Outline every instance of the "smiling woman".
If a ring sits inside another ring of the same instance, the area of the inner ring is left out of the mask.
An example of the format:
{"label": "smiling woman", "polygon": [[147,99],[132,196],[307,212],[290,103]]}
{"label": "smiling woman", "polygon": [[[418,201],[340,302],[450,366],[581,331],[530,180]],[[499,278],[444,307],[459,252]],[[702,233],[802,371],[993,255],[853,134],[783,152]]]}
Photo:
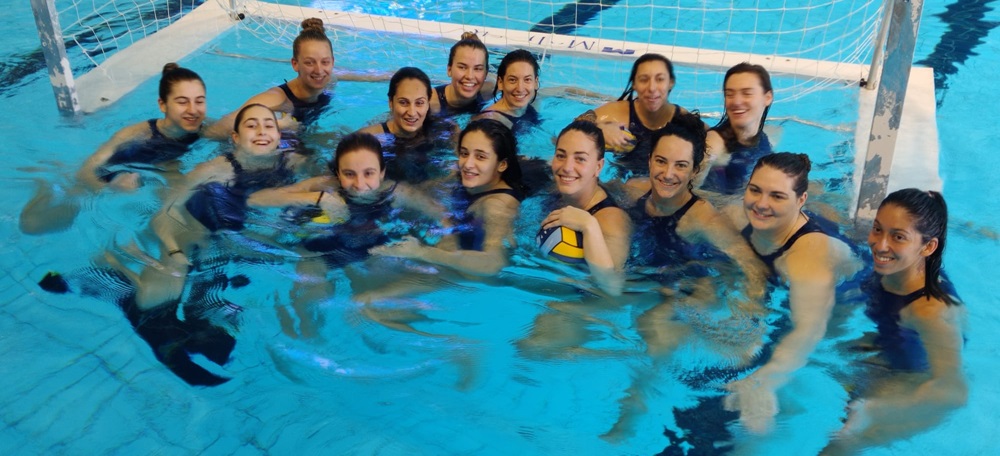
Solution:
{"label": "smiling woman", "polygon": [[289,184],[293,176],[287,155],[278,151],[280,137],[274,112],[262,104],[251,104],[237,111],[231,136],[235,146],[232,152],[201,164],[185,176],[181,184],[172,189],[162,208],[152,220],[152,227],[160,242],[160,265],[145,268],[140,276],[132,276],[137,286],[137,305],[141,310],[155,307],[180,297],[190,263],[188,256],[201,249],[208,240],[208,234],[219,231],[238,231],[243,229],[247,213],[247,196],[259,189]]}
{"label": "smiling woman", "polygon": [[621,295],[624,278],[624,265],[629,253],[629,245],[632,227],[627,215],[599,184],[599,177],[604,165],[604,140],[600,129],[589,121],[574,121],[562,130],[557,139],[556,149],[551,166],[562,207],[552,210],[542,222],[541,229],[545,230],[561,226],[580,233],[578,238],[582,238],[583,257],[596,283],[602,290],[611,295]]}
{"label": "smiling woman", "polygon": [[[288,113],[290,117],[280,116],[282,130],[292,130],[298,127],[298,123],[308,124],[316,120],[332,98],[327,89],[333,79],[334,58],[332,44],[325,32],[322,19],[310,18],[301,22],[302,30],[293,42],[292,70],[297,73],[297,77],[288,82],[272,88],[250,98],[243,106],[255,103],[264,105],[277,113]],[[218,139],[223,139],[228,136],[236,111],[222,118],[207,129],[206,136]]]}
{"label": "smiling woman", "polygon": [[466,113],[478,113],[487,103],[486,97],[490,97],[495,88],[494,84],[487,84],[489,54],[486,47],[474,32],[464,32],[459,41],[451,47],[447,69],[448,76],[452,81],[448,84],[434,87],[436,97],[431,97],[431,113],[443,117]]}
{"label": "smiling woman", "polygon": [[424,245],[412,237],[401,243],[374,249],[373,253],[383,256],[418,259],[427,263],[451,267],[461,273],[482,276],[494,276],[509,262],[508,250],[516,246],[513,229],[524,194],[516,140],[511,131],[499,122],[489,119],[471,121],[459,136],[458,165],[461,186],[453,191],[452,223],[455,227],[453,235],[447,237],[435,246]]}
{"label": "smiling woman", "polygon": [[76,183],[64,200],[57,200],[48,186],[42,186],[39,191],[23,208],[20,218],[21,231],[28,234],[41,234],[67,228],[74,220],[79,210],[77,198],[91,191],[98,191],[106,187],[129,191],[137,189],[142,183],[139,170],[149,171],[151,165],[159,167],[177,160],[189,150],[189,146],[200,138],[206,110],[206,88],[199,74],[173,63],[164,65],[159,87],[158,106],[164,117],[136,123],[117,132],[87,159],[76,175]]}
{"label": "smiling woman", "polygon": [[532,104],[536,99],[539,86],[539,73],[540,69],[537,59],[529,51],[522,49],[509,52],[502,60],[497,71],[497,82],[494,92],[494,99],[499,92],[500,99],[485,109],[477,118],[487,118],[499,121],[509,128],[515,129],[521,122],[526,121],[530,124],[538,123],[538,113]]}
{"label": "smiling woman", "polygon": [[708,133],[707,141],[708,147],[704,171],[699,177],[703,182],[700,188],[723,194],[737,194],[744,189],[752,166],[762,156],[772,152],[770,140],[764,130],[764,124],[773,99],[773,91],[769,73],[763,66],[744,62],[730,68],[725,75],[723,86],[725,112],[721,120]]}
{"label": "smiling woman", "polygon": [[776,392],[790,380],[794,372],[805,366],[808,357],[824,337],[835,301],[837,285],[855,274],[861,266],[847,244],[824,230],[817,221],[802,212],[807,199],[808,174],[811,165],[807,155],[783,152],[767,155],[757,162],[745,191],[743,203],[749,224],[742,232],[757,255],[770,269],[772,277],[789,286],[788,303],[792,328],[776,345],[766,363],[749,376],[726,386],[731,392],[725,401],[727,409],[740,412],[741,422],[753,433],[766,433],[772,430],[778,409]]}
{"label": "smiling woman", "polygon": [[688,112],[683,108],[668,101],[669,95],[675,84],[676,79],[673,64],[667,58],[659,54],[651,53],[642,56],[634,62],[626,88],[618,100],[601,106],[580,116],[581,119],[591,120],[600,126],[605,136],[607,149],[618,154],[614,161],[616,175],[624,178],[649,175],[645,165],[651,148],[650,140],[653,134],[675,120],[679,114]]}
{"label": "smiling woman", "polygon": [[371,125],[360,130],[365,133],[390,135],[396,138],[405,139],[411,139],[425,133],[428,126],[427,118],[430,108],[432,90],[429,77],[419,68],[411,67],[403,67],[396,71],[390,80],[388,91],[389,120],[380,124]]}

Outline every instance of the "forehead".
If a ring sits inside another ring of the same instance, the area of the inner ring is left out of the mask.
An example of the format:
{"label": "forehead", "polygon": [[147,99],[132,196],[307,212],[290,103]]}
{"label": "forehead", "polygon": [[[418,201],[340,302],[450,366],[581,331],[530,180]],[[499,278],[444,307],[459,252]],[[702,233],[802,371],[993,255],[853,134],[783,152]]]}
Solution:
{"label": "forehead", "polygon": [[205,87],[200,81],[191,79],[193,80],[185,80],[176,82],[170,86],[169,96],[174,97],[193,97],[205,96]]}
{"label": "forehead", "polygon": [[505,72],[505,76],[514,76],[521,77],[535,74],[534,67],[528,62],[522,61],[518,61],[512,63],[508,65]]}
{"label": "forehead", "polygon": [[299,55],[299,59],[308,57],[316,59],[332,58],[332,51],[330,45],[324,41],[314,40],[306,40],[301,42],[300,41]]}
{"label": "forehead", "polygon": [[485,133],[478,130],[474,130],[466,133],[462,138],[461,147],[468,149],[472,149],[483,150],[489,152],[493,152],[493,147],[492,143]]}
{"label": "forehead", "polygon": [[789,176],[782,171],[772,167],[765,165],[757,169],[751,176],[750,183],[767,192],[783,192],[789,194],[794,194],[794,181],[793,177]]}
{"label": "forehead", "polygon": [[888,228],[915,231],[915,226],[916,218],[905,209],[895,204],[886,204],[879,208],[877,212],[876,219],[884,228]]}
{"label": "forehead", "polygon": [[260,106],[255,106],[248,108],[244,111],[242,120],[245,121],[253,119],[274,119],[274,114],[268,109],[264,107]]}
{"label": "forehead", "polygon": [[422,81],[414,78],[407,78],[400,81],[397,87],[396,94],[396,98],[410,98],[427,97],[427,93],[429,89]]}
{"label": "forehead", "polygon": [[653,151],[653,155],[662,156],[676,161],[681,160],[685,160],[689,161],[693,159],[693,145],[689,142],[677,136],[672,135],[661,137]]}
{"label": "forehead", "polygon": [[486,55],[481,49],[477,49],[470,46],[461,46],[456,49],[454,60],[456,63],[459,62],[471,65],[478,64],[484,64],[486,59]]}
{"label": "forehead", "polygon": [[344,169],[349,168],[354,169],[379,168],[378,153],[366,148],[357,148],[342,154],[338,160],[339,168]]}
{"label": "forehead", "polygon": [[592,138],[583,132],[576,130],[570,130],[561,136],[557,143],[557,148],[565,151],[568,153],[585,152],[589,155],[596,157],[598,156],[596,144]]}
{"label": "forehead", "polygon": [[666,64],[659,60],[652,60],[641,63],[637,68],[636,75],[647,75],[666,74],[668,73]]}
{"label": "forehead", "polygon": [[762,88],[761,81],[757,74],[746,72],[741,73],[736,73],[731,75],[725,84],[725,89],[735,89],[737,90],[745,88]]}

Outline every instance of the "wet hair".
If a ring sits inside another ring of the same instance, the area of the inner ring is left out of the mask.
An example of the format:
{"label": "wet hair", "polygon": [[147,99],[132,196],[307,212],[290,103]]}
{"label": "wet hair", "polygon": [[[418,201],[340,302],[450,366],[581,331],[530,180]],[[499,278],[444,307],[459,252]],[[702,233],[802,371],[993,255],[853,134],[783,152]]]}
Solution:
{"label": "wet hair", "polygon": [[808,187],[808,174],[811,168],[811,164],[810,160],[806,154],[785,152],[779,152],[766,155],[759,159],[753,169],[751,176],[761,167],[766,166],[779,170],[794,180],[793,187],[796,197],[801,197],[806,191]]}
{"label": "wet hair", "polygon": [[180,82],[193,80],[198,81],[205,89],[205,85],[202,79],[198,74],[191,70],[180,66],[176,63],[171,62],[164,65],[160,81],[158,94],[160,100],[166,102],[174,85]]}
{"label": "wet hair", "polygon": [[332,43],[326,34],[322,19],[316,18],[307,18],[301,22],[301,31],[293,42],[293,59],[297,59],[299,55],[301,44],[305,41],[314,41],[325,42],[330,46],[331,54],[333,50]]}
{"label": "wet hair", "polygon": [[425,72],[415,67],[402,67],[394,73],[389,82],[388,95],[389,101],[391,102],[397,91],[399,84],[403,81],[409,79],[415,79],[423,83],[427,90],[428,100],[431,96],[432,89],[430,80]]}
{"label": "wet hair", "polygon": [[[725,75],[723,85],[723,93],[725,93],[726,84],[732,75],[738,74],[749,73],[756,75],[764,93],[773,93],[773,89],[769,73],[763,66],[746,62],[742,62],[730,68]],[[727,112],[723,112],[723,115],[719,122],[712,129],[717,130],[724,140],[727,148],[731,150],[735,148],[736,144],[730,145],[731,141],[736,141],[735,133],[729,128],[730,122]],[[770,108],[770,104],[764,108],[760,122],[758,131],[754,138],[755,143],[759,141],[760,133],[763,129]]]}
{"label": "wet hair", "polygon": [[675,81],[676,80],[673,66],[671,61],[663,55],[655,53],[647,53],[640,57],[634,62],[626,87],[622,93],[618,100],[632,100],[634,92],[633,84],[637,75],[638,69],[641,64],[652,61],[659,61],[665,64],[671,81]]}
{"label": "wet hair", "polygon": [[268,110],[271,114],[272,118],[277,122],[277,118],[273,110],[269,107],[265,105],[258,103],[253,103],[242,107],[237,113],[235,117],[233,129],[234,132],[238,132],[239,126],[243,119],[244,115],[250,108],[257,107],[262,107]]}
{"label": "wet hair", "polygon": [[936,237],[938,241],[937,249],[925,258],[925,281],[923,293],[925,297],[934,297],[949,305],[957,305],[958,301],[943,289],[939,281],[942,264],[943,253],[946,242],[948,213],[945,201],[940,193],[935,191],[924,191],[914,188],[907,188],[890,193],[882,202],[879,208],[889,205],[894,205],[904,210],[913,217],[915,230],[920,233],[922,242],[926,243]]}
{"label": "wet hair", "polygon": [[333,159],[328,162],[328,168],[335,176],[338,172],[339,166],[339,160],[348,153],[360,150],[367,150],[372,152],[377,156],[380,171],[385,170],[385,160],[382,146],[377,137],[369,133],[363,132],[353,132],[343,137],[337,145]]}
{"label": "wet hair", "polygon": [[[497,69],[497,83],[494,88],[493,97],[495,99],[498,93],[500,84],[504,77],[509,66],[514,63],[519,62],[527,62],[533,67],[536,80],[539,76],[540,68],[538,61],[532,52],[522,49],[517,49],[506,54],[501,61]],[[532,103],[537,96],[537,87],[532,100]]]}
{"label": "wet hair", "polygon": [[467,133],[475,131],[481,132],[489,138],[492,148],[498,159],[498,163],[506,160],[507,166],[505,170],[501,172],[501,178],[508,186],[524,195],[527,189],[523,182],[523,174],[517,154],[517,143],[516,138],[509,128],[497,120],[486,118],[482,118],[470,122],[461,132],[458,139],[459,148]]}
{"label": "wet hair", "polygon": [[[694,173],[698,173],[701,168],[701,164],[704,159],[706,151],[706,139],[707,133],[701,120],[698,114],[694,113],[678,113],[673,120],[664,127],[656,131],[652,137],[650,155],[647,159],[651,159],[653,151],[662,138],[670,136],[675,136],[691,144],[692,146],[692,162]],[[693,183],[689,181],[688,188],[693,190]]]}
{"label": "wet hair", "polygon": [[488,73],[489,55],[488,49],[475,32],[464,32],[461,36],[460,40],[451,47],[448,60],[448,67],[451,67],[453,63],[458,49],[462,47],[467,47],[482,51],[485,57],[483,61]]}
{"label": "wet hair", "polygon": [[598,152],[597,159],[602,159],[605,149],[605,140],[602,130],[594,123],[590,121],[577,119],[572,122],[561,130],[557,138],[556,143],[563,136],[570,131],[578,131],[583,133],[587,136],[594,142]]}

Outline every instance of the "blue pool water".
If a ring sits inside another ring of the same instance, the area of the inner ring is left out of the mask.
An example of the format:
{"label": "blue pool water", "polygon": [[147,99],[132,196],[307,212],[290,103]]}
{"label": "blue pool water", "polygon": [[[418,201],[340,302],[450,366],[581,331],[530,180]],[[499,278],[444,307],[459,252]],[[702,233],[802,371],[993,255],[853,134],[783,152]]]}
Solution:
{"label": "blue pool water", "polygon": [[[0,11],[0,20],[16,29],[1,38],[0,127],[6,165],[0,172],[0,379],[0,454],[654,454],[668,445],[662,429],[675,426],[671,408],[693,406],[697,393],[674,379],[679,372],[664,372],[632,438],[616,446],[597,438],[613,424],[624,387],[635,372],[649,370],[627,312],[607,313],[600,346],[623,354],[599,359],[535,361],[517,355],[512,341],[524,336],[548,299],[506,282],[489,286],[458,284],[415,298],[385,302],[386,309],[420,310],[428,319],[417,328],[450,337],[430,337],[390,330],[367,319],[348,298],[346,277],[333,274],[338,293],[322,306],[327,320],[322,342],[304,343],[283,336],[273,308],[284,300],[295,268],[290,264],[240,264],[238,272],[250,277],[254,286],[227,290],[224,297],[243,306],[233,361],[225,369],[234,380],[215,388],[191,388],[158,363],[115,306],[101,300],[43,293],[35,284],[49,270],[67,271],[86,265],[110,245],[128,243],[157,207],[151,190],[90,200],[71,231],[36,237],[22,235],[17,228],[17,214],[34,190],[36,178],[56,181],[70,173],[113,131],[138,119],[156,116],[154,86],[148,82],[110,109],[74,120],[59,117],[39,58],[30,11],[24,4]],[[937,119],[941,140],[941,171],[953,221],[945,265],[970,310],[965,365],[972,385],[969,404],[936,429],[870,454],[992,454],[1000,390],[993,378],[1000,325],[1000,301],[987,284],[997,282],[998,241],[989,234],[1000,230],[1000,219],[988,198],[1000,190],[993,174],[1000,169],[1000,159],[992,150],[997,137],[982,97],[1000,66],[998,1],[927,2],[915,59],[934,66],[939,76]],[[818,362],[786,388],[789,398],[779,432],[766,441],[755,443],[753,454],[814,454],[836,425],[843,395]],[[292,75],[287,64],[230,58],[201,52],[182,62],[202,73],[209,89],[210,115],[218,116],[258,91]],[[784,130],[781,146],[806,151],[825,168],[817,177],[831,179],[842,174],[851,133],[778,121]],[[384,110],[384,85],[341,82],[336,91],[337,106],[361,107],[332,112],[329,127],[357,128]],[[857,112],[852,100],[832,102],[829,92],[773,109],[772,116],[825,120],[835,127]],[[219,39],[222,50],[286,59],[287,49],[271,49],[238,32]],[[527,154],[545,157],[551,153],[545,141],[565,123],[554,114],[536,135]],[[543,112],[576,113],[584,106],[577,101],[546,99]],[[719,107],[694,105],[678,90],[676,103],[715,112]],[[363,60],[338,53],[338,65],[350,68]],[[511,270],[514,278],[533,276],[528,265]],[[430,73],[443,78],[443,62]],[[681,77],[698,77],[692,70],[682,70]],[[680,356],[698,361],[698,352]],[[208,145],[199,154],[214,153]]]}

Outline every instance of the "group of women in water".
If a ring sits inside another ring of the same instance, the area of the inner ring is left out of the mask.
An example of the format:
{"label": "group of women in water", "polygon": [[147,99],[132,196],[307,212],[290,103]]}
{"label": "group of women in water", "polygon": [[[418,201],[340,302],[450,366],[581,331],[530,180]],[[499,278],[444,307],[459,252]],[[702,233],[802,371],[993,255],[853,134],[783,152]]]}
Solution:
{"label": "group of women in water", "polygon": [[[649,53],[636,60],[621,97],[580,115],[559,132],[545,178],[529,172],[518,148],[518,134],[538,122],[539,63],[533,54],[523,49],[505,54],[491,82],[487,47],[473,34],[467,34],[451,48],[446,72],[451,82],[437,86],[417,67],[402,67],[389,79],[387,119],[340,138],[326,169],[319,170],[297,131],[319,119],[334,100],[328,89],[334,76],[334,51],[319,19],[307,19],[293,45],[292,67],[298,77],[250,98],[237,111],[206,125],[206,86],[195,72],[170,63],[163,68],[158,103],[164,115],[120,130],[83,164],[70,196],[111,188],[135,190],[152,171],[166,182],[162,207],[151,219],[150,230],[159,244],[138,272],[114,260],[136,292],[120,303],[141,335],[144,314],[175,314],[198,258],[226,233],[242,233],[254,225],[253,242],[275,244],[295,253],[297,274],[289,307],[278,306],[278,319],[289,337],[316,338],[323,322],[321,302],[333,296],[330,268],[345,269],[358,300],[421,293],[416,287],[391,282],[392,274],[450,275],[464,281],[497,276],[510,264],[526,199],[538,199],[539,256],[554,256],[578,269],[577,291],[562,295],[516,345],[527,356],[559,356],[587,353],[589,312],[619,307],[641,295],[650,302],[634,324],[650,356],[661,361],[688,338],[721,338],[728,325],[760,325],[768,309],[768,289],[787,287],[786,318],[763,349],[762,331],[718,345],[732,350],[740,378],[725,385],[724,407],[740,413],[740,421],[750,432],[768,433],[779,410],[778,392],[801,369],[824,336],[843,288],[860,283],[867,296],[866,313],[878,327],[869,343],[878,348],[864,386],[853,389],[844,428],[825,451],[832,454],[887,441],[930,427],[966,399],[961,367],[961,306],[940,266],[947,232],[947,211],[940,193],[908,189],[890,193],[880,208],[868,238],[870,268],[832,225],[805,211],[810,163],[807,155],[774,151],[763,126],[774,98],[770,77],[763,67],[745,62],[729,69],[723,83],[725,116],[709,129],[696,114],[668,101],[677,80],[669,58]],[[22,231],[38,234],[68,227],[78,208],[41,191],[21,214]],[[224,153],[189,170],[179,169],[178,159],[202,137],[231,140]],[[193,385],[226,381],[191,364],[162,355],[161,360]],[[144,336],[161,356],[164,346],[202,348],[206,340],[162,341],[162,336]],[[740,217],[724,217],[719,206],[742,194]],[[726,318],[705,319],[706,311],[722,308]],[[861,270],[871,271],[871,279],[854,280]],[[224,365],[226,355],[211,358]]]}

